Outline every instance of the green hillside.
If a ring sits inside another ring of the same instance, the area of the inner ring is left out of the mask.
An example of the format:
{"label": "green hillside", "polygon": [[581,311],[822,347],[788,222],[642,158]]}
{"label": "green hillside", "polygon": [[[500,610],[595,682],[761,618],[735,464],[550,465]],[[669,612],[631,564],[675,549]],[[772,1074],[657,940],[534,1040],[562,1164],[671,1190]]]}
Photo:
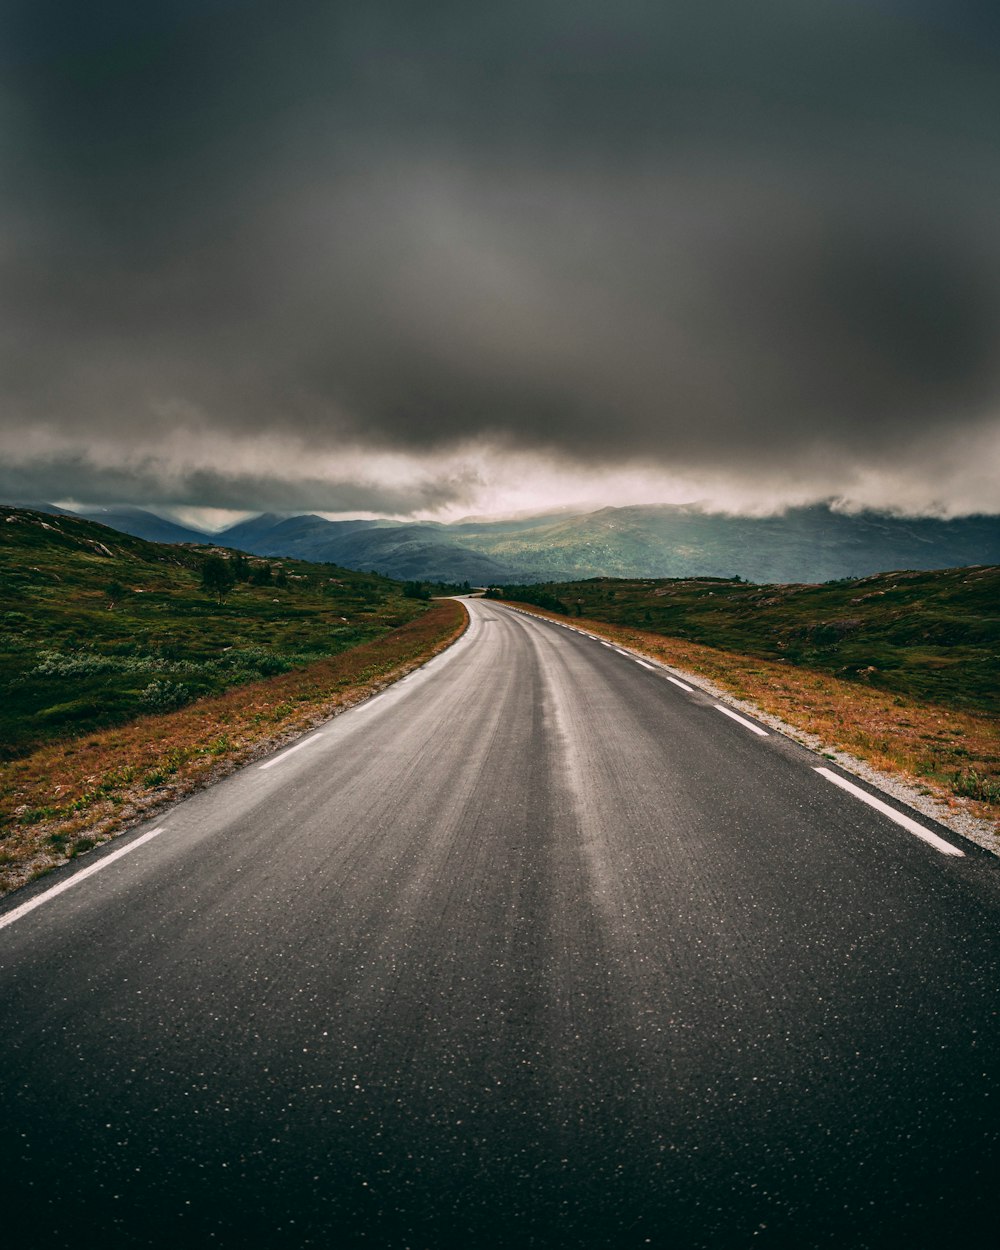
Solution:
{"label": "green hillside", "polygon": [[727,579],[595,579],[528,586],[509,586],[492,592],[499,596],[610,623],[624,625],[742,653],[823,671],[899,694],[994,716],[1000,711],[1000,566],[981,566],[930,572],[893,572],[817,585],[755,585]]}
{"label": "green hillside", "polygon": [[905,518],[873,513],[843,514],[826,505],[793,508],[772,517],[734,516],[703,512],[698,506],[659,506],[608,508],[584,515],[542,519],[537,526],[507,530],[503,525],[461,526],[461,542],[513,570],[506,582],[566,581],[598,575],[617,578],[735,576],[758,583],[816,582],[849,576],[864,576],[886,569],[936,569],[1000,561],[1000,521],[997,517]]}
{"label": "green hillside", "polygon": [[288,559],[241,558],[231,551],[214,553],[238,579],[220,604],[217,594],[203,587],[203,569],[214,548],[155,544],[78,518],[0,506],[0,758],[14,758],[41,743],[128,721],[139,715],[171,710],[193,699],[280,672],[368,641],[422,613],[426,604],[404,595],[402,586],[382,577]]}
{"label": "green hillside", "polygon": [[269,513],[240,523],[211,537],[195,534],[148,512],[132,508],[108,508],[88,517],[137,536],[158,541],[208,541],[260,555],[332,562],[352,569],[375,570],[399,580],[521,584],[595,577],[638,578],[738,577],[758,583],[814,582],[869,575],[885,569],[935,569],[1000,562],[1000,517],[994,515],[951,518],[914,518],[870,512],[847,514],[824,503],[759,517],[709,513],[697,505],[612,506],[588,513],[552,513],[514,519],[469,518],[455,523],[354,520],[331,521],[312,514],[284,517]]}

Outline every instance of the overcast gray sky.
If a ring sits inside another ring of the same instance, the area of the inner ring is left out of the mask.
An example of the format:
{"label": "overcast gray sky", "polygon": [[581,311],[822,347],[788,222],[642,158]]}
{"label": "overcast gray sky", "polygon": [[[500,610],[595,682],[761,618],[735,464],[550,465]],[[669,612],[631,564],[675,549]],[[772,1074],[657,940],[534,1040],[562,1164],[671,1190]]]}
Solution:
{"label": "overcast gray sky", "polygon": [[0,18],[0,496],[259,510],[379,511],[437,516],[558,504],[707,500],[717,506],[758,509],[822,498],[915,511],[1000,511],[1000,21],[995,3],[924,0],[526,0],[522,3],[274,0],[10,1]]}

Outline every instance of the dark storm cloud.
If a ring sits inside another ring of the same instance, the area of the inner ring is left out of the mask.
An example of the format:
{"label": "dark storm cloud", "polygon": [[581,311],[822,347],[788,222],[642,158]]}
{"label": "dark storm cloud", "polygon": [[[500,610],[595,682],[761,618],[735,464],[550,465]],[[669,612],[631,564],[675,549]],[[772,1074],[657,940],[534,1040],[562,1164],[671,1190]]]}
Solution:
{"label": "dark storm cloud", "polygon": [[[0,399],[9,472],[34,473],[49,495],[116,490],[113,498],[249,506],[417,508],[463,496],[465,479],[406,492],[359,483],[354,504],[303,460],[300,475],[196,463],[157,450],[165,428],[237,442],[275,434],[326,455],[346,446],[436,454],[476,441],[518,451],[536,449],[571,464],[637,463],[748,474],[782,463],[793,478],[906,460],[932,474],[936,446],[996,428],[1000,315],[1000,82],[996,20],[987,6],[922,2],[596,3],[471,6],[205,0],[149,6],[34,1],[7,9],[0,36],[3,82]],[[79,449],[87,438],[124,457],[111,465]]]}

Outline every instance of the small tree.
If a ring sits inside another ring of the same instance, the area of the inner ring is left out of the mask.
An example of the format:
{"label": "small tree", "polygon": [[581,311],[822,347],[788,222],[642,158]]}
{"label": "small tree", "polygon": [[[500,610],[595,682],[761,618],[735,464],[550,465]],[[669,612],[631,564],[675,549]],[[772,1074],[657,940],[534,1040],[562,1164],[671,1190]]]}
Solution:
{"label": "small tree", "polygon": [[205,590],[217,596],[217,600],[220,606],[235,584],[234,573],[227,559],[217,555],[210,555],[204,561],[202,567],[202,585]]}

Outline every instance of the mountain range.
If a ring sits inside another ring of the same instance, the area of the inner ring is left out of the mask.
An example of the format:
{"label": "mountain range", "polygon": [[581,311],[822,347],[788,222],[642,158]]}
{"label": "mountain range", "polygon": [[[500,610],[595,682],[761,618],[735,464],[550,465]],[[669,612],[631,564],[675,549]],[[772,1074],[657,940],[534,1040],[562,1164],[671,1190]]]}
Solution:
{"label": "mountain range", "polygon": [[[824,504],[790,509],[774,516],[750,517],[711,513],[696,506],[650,505],[522,517],[515,520],[469,519],[449,524],[382,520],[327,520],[318,516],[265,514],[212,534],[173,523],[151,512],[134,508],[83,509],[75,514],[152,541],[208,543],[260,555],[332,562],[348,568],[376,571],[399,579],[479,584],[505,584],[572,580],[596,576],[641,577],[738,576],[753,583],[820,582],[896,569],[924,570],[1000,562],[1000,517],[980,515],[953,519],[909,518],[874,512],[846,513]],[[45,511],[66,511],[49,505],[32,504]]]}

